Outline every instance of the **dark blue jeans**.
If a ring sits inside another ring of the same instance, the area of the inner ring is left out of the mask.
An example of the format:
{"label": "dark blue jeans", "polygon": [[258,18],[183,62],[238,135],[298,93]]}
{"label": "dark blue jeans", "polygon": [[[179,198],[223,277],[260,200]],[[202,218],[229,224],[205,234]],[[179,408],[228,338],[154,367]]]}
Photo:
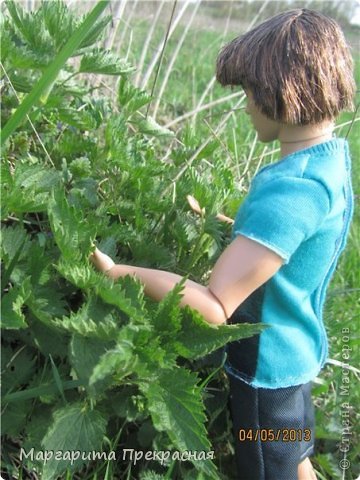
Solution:
{"label": "dark blue jeans", "polygon": [[241,480],[297,480],[297,469],[300,462],[314,453],[314,411],[311,396],[311,383],[287,388],[269,389],[252,387],[228,373],[230,384],[230,406],[235,438],[235,451],[238,473],[236,479]]}

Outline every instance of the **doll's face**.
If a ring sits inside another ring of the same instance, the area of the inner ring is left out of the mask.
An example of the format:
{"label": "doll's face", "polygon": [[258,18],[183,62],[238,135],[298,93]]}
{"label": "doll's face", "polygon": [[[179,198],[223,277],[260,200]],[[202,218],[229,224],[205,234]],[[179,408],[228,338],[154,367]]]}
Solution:
{"label": "doll's face", "polygon": [[277,139],[279,135],[280,129],[280,123],[276,121],[270,119],[263,114],[255,104],[253,96],[250,90],[246,89],[245,93],[247,97],[247,105],[245,111],[250,117],[255,130],[257,131],[259,140],[263,142],[270,142]]}

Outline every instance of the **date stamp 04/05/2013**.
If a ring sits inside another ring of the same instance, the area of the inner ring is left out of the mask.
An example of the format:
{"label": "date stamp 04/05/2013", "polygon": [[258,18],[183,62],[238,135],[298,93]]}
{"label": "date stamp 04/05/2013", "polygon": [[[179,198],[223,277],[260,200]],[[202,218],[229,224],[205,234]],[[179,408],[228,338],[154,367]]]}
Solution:
{"label": "date stamp 04/05/2013", "polygon": [[307,442],[311,441],[311,435],[312,433],[310,429],[279,429],[257,428],[244,428],[239,430],[238,435],[238,440],[241,442],[251,441],[272,442],[300,442],[304,441]]}

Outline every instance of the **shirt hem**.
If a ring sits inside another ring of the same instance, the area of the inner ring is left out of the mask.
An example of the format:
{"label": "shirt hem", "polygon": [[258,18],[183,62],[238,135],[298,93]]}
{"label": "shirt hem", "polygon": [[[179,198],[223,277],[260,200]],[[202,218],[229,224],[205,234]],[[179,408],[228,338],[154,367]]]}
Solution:
{"label": "shirt hem", "polygon": [[288,253],[286,253],[274,245],[269,242],[266,241],[259,238],[255,235],[242,230],[243,229],[236,229],[234,232],[234,237],[237,235],[241,235],[259,243],[272,251],[278,255],[283,259],[285,265],[289,262],[290,257]]}
{"label": "shirt hem", "polygon": [[224,366],[226,372],[230,375],[242,381],[248,385],[254,388],[262,388],[271,389],[286,388],[295,386],[305,384],[315,379],[321,370],[324,364],[321,364],[312,371],[305,374],[301,376],[292,377],[288,377],[281,379],[275,379],[270,382],[264,381],[259,380],[261,379],[252,379],[245,374],[240,372],[229,364],[227,361]]}

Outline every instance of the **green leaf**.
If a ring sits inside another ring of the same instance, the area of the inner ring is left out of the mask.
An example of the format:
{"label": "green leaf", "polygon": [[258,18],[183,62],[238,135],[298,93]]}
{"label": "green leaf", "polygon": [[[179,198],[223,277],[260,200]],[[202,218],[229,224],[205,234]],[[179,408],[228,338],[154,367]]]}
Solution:
{"label": "green leaf", "polygon": [[132,276],[128,275],[120,279],[120,284],[123,291],[127,299],[129,299],[132,305],[140,311],[146,312],[146,305],[144,297],[144,287],[142,283],[138,280]]}
{"label": "green leaf", "polygon": [[174,136],[174,132],[164,127],[159,125],[152,117],[148,117],[145,119],[143,119],[137,122],[136,123],[137,126],[140,132],[146,134],[157,137],[170,136]]}
{"label": "green leaf", "polygon": [[1,415],[1,435],[7,435],[11,437],[17,437],[23,429],[25,424],[26,418],[31,412],[32,406],[32,402],[29,400],[23,400],[23,401],[11,404],[6,405],[2,410]]}
{"label": "green leaf", "polygon": [[55,187],[60,185],[61,173],[54,169],[47,168],[43,165],[20,165],[15,168],[15,185],[20,187],[23,189],[28,190],[32,189],[37,192],[48,192]]}
{"label": "green leaf", "polygon": [[5,214],[2,212],[3,218],[10,214],[20,215],[24,213],[32,213],[36,212],[38,213],[46,211],[46,207],[49,195],[46,193],[37,193],[33,190],[25,190],[15,185],[13,189],[9,189],[7,185],[2,192],[3,209],[5,210]]}
{"label": "green leaf", "polygon": [[12,275],[14,268],[17,266],[19,258],[20,258],[24,248],[26,241],[25,237],[22,243],[18,248],[10,262],[8,267],[4,273],[3,278],[2,276],[2,281],[5,286],[7,285]]}
{"label": "green leaf", "polygon": [[[137,387],[133,385],[125,385],[120,387],[119,391],[116,392],[111,395],[110,408],[116,415],[122,418],[127,419],[127,421],[132,422],[140,419],[138,418],[142,416],[149,417],[145,405],[145,397],[139,394]],[[108,397],[108,402],[110,399]]]}
{"label": "green leaf", "polygon": [[116,346],[101,356],[97,365],[96,365],[90,378],[90,385],[92,385],[99,381],[116,373],[117,380],[119,380],[136,370],[137,357],[134,353],[134,348],[133,339],[136,328],[129,325],[121,329],[116,342]]}
{"label": "green leaf", "polygon": [[35,451],[41,450],[41,441],[45,435],[51,423],[51,415],[53,407],[39,402],[36,403],[32,402],[32,409],[31,416],[28,421],[26,425],[26,439],[22,446],[26,452],[32,449],[33,447]]}
{"label": "green leaf", "polygon": [[52,194],[48,204],[48,213],[50,222],[55,239],[63,257],[73,262],[79,262],[82,256],[87,256],[90,251],[93,236],[95,236],[95,231],[93,227],[81,217],[81,212],[79,212],[72,206],[70,206],[62,191],[57,191]]}
{"label": "green leaf", "polygon": [[125,107],[128,115],[132,114],[142,107],[150,102],[152,97],[145,91],[141,90],[137,87],[133,86],[126,76],[122,76],[119,81],[118,94],[118,102],[121,107]]}
{"label": "green leaf", "polygon": [[99,342],[102,340],[113,340],[116,336],[121,325],[121,321],[117,320],[115,315],[114,308],[104,303],[96,297],[92,296],[84,303],[78,311],[70,314],[70,316],[55,320],[54,324],[59,327],[73,333],[77,333],[85,337],[97,338]]}
{"label": "green leaf", "polygon": [[[56,410],[54,414],[54,420],[42,442],[43,448],[48,451],[58,452],[60,451],[64,452],[68,451],[73,452],[79,451],[86,452],[100,451],[107,422],[107,420],[98,410],[90,410],[87,406],[80,403],[74,403],[63,408]],[[84,462],[80,457],[71,464],[71,460],[62,459],[57,460],[53,457],[44,465],[42,479],[47,480],[55,479],[60,475],[64,473],[66,469],[70,469],[71,471],[78,470]]]}
{"label": "green leaf", "polygon": [[96,390],[92,387],[89,386],[89,381],[95,366],[99,363],[100,357],[105,353],[106,349],[111,348],[114,342],[104,342],[98,339],[86,338],[76,334],[74,334],[70,344],[70,361],[75,370],[78,377],[87,387],[89,394],[93,395],[101,390],[109,384],[105,382],[96,385]]}
{"label": "green leaf", "polygon": [[40,98],[43,93],[48,90],[50,86],[54,83],[60,71],[63,67],[68,59],[82,43],[90,32],[96,20],[101,14],[108,4],[110,0],[103,0],[98,2],[79,27],[73,34],[58,54],[54,60],[44,72],[41,78],[28,95],[24,99],[20,105],[4,126],[1,133],[1,145],[3,145],[7,139],[19,125],[33,106]]}
{"label": "green leaf", "polygon": [[7,346],[3,346],[1,350],[2,366],[2,390],[4,394],[7,394],[8,392],[21,387],[21,385],[26,384],[34,374],[35,370],[35,364],[36,358],[33,351],[29,348],[19,347],[15,352]]}
{"label": "green leaf", "polygon": [[1,257],[7,266],[11,265],[10,264],[22,247],[27,237],[25,229],[22,226],[18,225],[16,226],[2,227],[0,234],[1,246]]}
{"label": "green leaf", "polygon": [[106,303],[114,306],[131,318],[133,322],[144,323],[144,312],[138,309],[132,304],[131,299],[127,298],[126,293],[123,289],[121,284],[121,280],[115,282],[104,275],[94,271],[94,269],[88,265],[75,265],[61,260],[57,268],[62,275],[78,287],[85,290],[91,290],[101,298]]}
{"label": "green leaf", "polygon": [[30,279],[29,277],[24,280],[21,286],[16,286],[10,289],[9,293],[4,296],[2,300],[1,323],[1,328],[12,329],[26,328],[29,326],[26,322],[24,313],[22,312],[22,308],[31,294],[31,288]]}
{"label": "green leaf", "polygon": [[57,109],[58,116],[58,120],[66,124],[81,130],[94,130],[96,127],[96,121],[90,113],[85,110],[78,111],[78,110],[74,108],[66,107],[62,106]]}
{"label": "green leaf", "polygon": [[94,73],[110,75],[116,75],[125,74],[133,71],[135,69],[123,60],[119,58],[114,54],[107,50],[98,48],[82,56],[80,64],[79,72],[82,73],[88,72],[89,73]]}
{"label": "green leaf", "polygon": [[60,173],[54,169],[47,168],[43,165],[33,165],[18,163],[16,166],[14,175],[6,178],[3,183],[2,196],[2,200],[8,211],[15,214],[42,211],[46,211],[46,204],[49,198],[49,193],[52,188],[60,185],[61,178]]}
{"label": "green leaf", "polygon": [[61,291],[56,283],[52,284],[49,282],[45,285],[34,285],[32,295],[27,300],[27,305],[35,317],[51,327],[54,327],[54,318],[64,315],[67,311],[66,302]]}
{"label": "green leaf", "polygon": [[101,39],[101,36],[104,31],[105,27],[113,20],[113,15],[109,15],[102,18],[92,25],[89,30],[85,37],[82,41],[80,45],[78,50],[76,51],[74,55],[77,55],[81,53],[81,50],[92,45],[96,42]]}
{"label": "green leaf", "polygon": [[174,347],[178,354],[188,359],[195,359],[203,356],[223,346],[228,342],[242,339],[260,333],[266,326],[262,324],[252,324],[222,325],[215,326],[208,323],[203,318],[197,311],[185,307],[184,312],[181,331],[176,335]]}
{"label": "green leaf", "polygon": [[31,321],[31,331],[34,337],[35,344],[36,344],[42,354],[47,357],[50,353],[53,357],[57,357],[64,358],[67,356],[68,342],[69,340],[62,330],[47,325],[37,319],[33,318]]}
{"label": "green leaf", "polygon": [[52,39],[54,40],[57,52],[60,49],[73,33],[76,27],[76,21],[64,2],[59,0],[44,1],[41,6],[41,11],[45,25]]}
{"label": "green leaf", "polygon": [[25,11],[18,2],[14,2],[13,0],[8,0],[6,3],[7,9],[22,40],[17,42],[17,46],[19,49],[19,44],[23,43],[35,53],[39,52],[48,54],[49,58],[54,53],[51,39],[43,23],[42,15],[40,11],[34,13]]}
{"label": "green leaf", "polygon": [[333,455],[329,453],[324,453],[326,454],[318,454],[315,456],[315,460],[318,465],[325,471],[328,476],[328,478],[347,478],[345,477],[344,476],[344,472],[341,472],[339,468],[338,463],[335,459]]}
{"label": "green leaf", "polygon": [[159,302],[157,310],[153,318],[153,323],[156,331],[161,332],[162,337],[164,337],[165,342],[167,341],[166,337],[170,335],[171,339],[175,333],[181,328],[181,317],[182,313],[180,303],[185,282],[187,278],[183,278],[180,282],[176,284],[174,288]]}
{"label": "green leaf", "polygon": [[[150,383],[142,383],[139,385],[141,390],[145,395],[148,401],[148,406],[153,422],[155,428],[159,431],[165,431],[173,443],[179,451],[189,450],[194,452],[209,451],[211,446],[207,436],[205,425],[206,417],[204,411],[204,406],[201,400],[201,391],[197,384],[198,380],[197,375],[182,368],[166,370],[160,371],[157,381]],[[195,466],[200,469],[205,471],[210,475],[214,475],[216,470],[215,466],[209,461],[203,461],[199,460],[194,462]]]}

